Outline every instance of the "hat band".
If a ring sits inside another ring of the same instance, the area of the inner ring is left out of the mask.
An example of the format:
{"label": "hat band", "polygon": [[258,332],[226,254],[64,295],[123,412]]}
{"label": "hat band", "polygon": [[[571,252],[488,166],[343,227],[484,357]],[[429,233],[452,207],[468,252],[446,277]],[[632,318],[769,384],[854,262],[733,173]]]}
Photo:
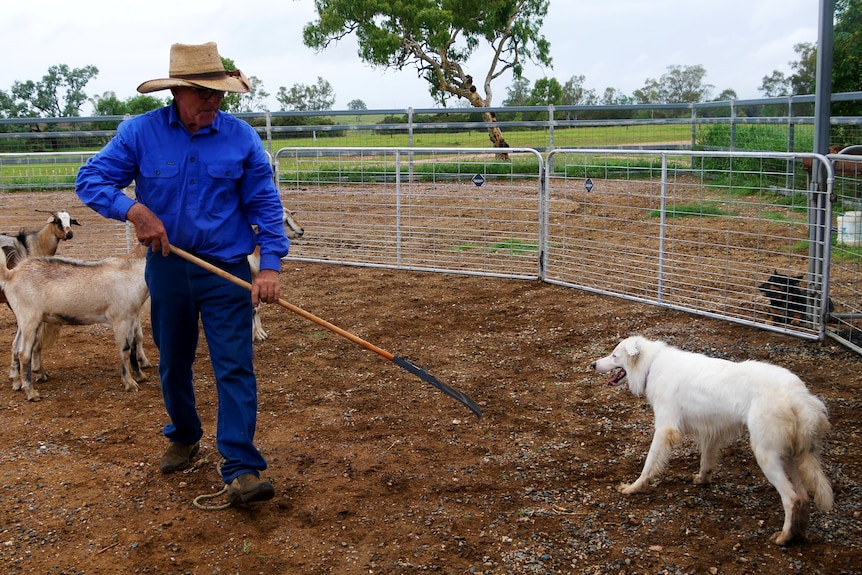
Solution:
{"label": "hat band", "polygon": [[173,78],[187,80],[191,81],[196,80],[221,79],[228,77],[239,77],[239,70],[233,71],[220,71],[216,72],[192,74],[174,75],[173,74],[169,77]]}

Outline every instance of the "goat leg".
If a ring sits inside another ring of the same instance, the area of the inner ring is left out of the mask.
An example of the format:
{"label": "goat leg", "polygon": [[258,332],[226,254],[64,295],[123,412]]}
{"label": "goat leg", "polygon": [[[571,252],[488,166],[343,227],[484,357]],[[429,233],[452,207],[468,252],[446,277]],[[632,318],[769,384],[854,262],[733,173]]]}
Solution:
{"label": "goat leg", "polygon": [[20,368],[19,385],[19,389],[23,390],[28,401],[39,401],[41,398],[39,393],[33,385],[32,376],[32,366],[31,361],[33,345],[36,333],[34,329],[33,337],[29,340],[21,329],[20,346],[17,355]]}

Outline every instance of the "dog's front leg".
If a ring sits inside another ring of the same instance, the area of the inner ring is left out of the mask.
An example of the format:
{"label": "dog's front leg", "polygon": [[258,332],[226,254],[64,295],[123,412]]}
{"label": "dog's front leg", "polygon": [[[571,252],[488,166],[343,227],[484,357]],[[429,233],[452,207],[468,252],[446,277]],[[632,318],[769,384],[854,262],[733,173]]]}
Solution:
{"label": "dog's front leg", "polygon": [[712,442],[707,441],[705,445],[700,446],[701,451],[700,468],[698,473],[693,476],[693,483],[696,485],[706,485],[710,484],[717,465],[719,449],[717,445]]}
{"label": "dog's front leg", "polygon": [[624,494],[633,494],[647,489],[651,480],[659,476],[665,467],[675,445],[681,441],[682,435],[679,430],[671,427],[656,428],[646,460],[640,477],[632,484],[621,484],[617,489]]}

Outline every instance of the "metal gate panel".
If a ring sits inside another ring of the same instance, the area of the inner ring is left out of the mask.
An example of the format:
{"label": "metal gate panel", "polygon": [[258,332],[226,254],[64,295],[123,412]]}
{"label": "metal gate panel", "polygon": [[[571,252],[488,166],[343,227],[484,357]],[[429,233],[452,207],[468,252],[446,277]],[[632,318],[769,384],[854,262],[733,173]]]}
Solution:
{"label": "metal gate panel", "polygon": [[405,269],[535,279],[539,277],[539,206],[544,162],[536,150],[509,148],[503,156],[498,148],[284,148],[275,153],[276,173],[284,206],[295,210],[307,233],[292,245],[289,259]]}
{"label": "metal gate panel", "polygon": [[[828,256],[829,191],[810,191],[802,160],[825,162],[823,155],[619,150],[554,150],[547,157],[543,278],[550,282],[753,325],[810,338],[823,337],[822,311],[828,277],[824,266]],[[780,289],[761,287],[771,279],[784,287]]]}
{"label": "metal gate panel", "polygon": [[832,163],[834,172],[833,188],[835,201],[834,210],[836,214],[834,234],[835,244],[831,251],[829,290],[831,305],[830,321],[826,327],[826,334],[853,349],[858,353],[862,353],[862,156],[849,154],[862,151],[862,146],[854,146],[839,153],[827,156]]}

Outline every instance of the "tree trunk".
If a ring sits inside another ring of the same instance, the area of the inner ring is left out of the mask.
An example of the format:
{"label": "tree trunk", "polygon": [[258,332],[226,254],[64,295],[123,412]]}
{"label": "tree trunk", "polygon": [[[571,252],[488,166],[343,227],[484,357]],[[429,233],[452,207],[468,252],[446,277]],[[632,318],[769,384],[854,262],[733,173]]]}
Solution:
{"label": "tree trunk", "polygon": [[[503,137],[502,131],[498,127],[494,126],[489,128],[489,138],[495,148],[508,148],[510,147]],[[496,114],[489,112],[483,112],[483,119],[487,122],[496,122]],[[508,153],[500,153],[496,155],[496,159],[508,161],[509,157]]]}
{"label": "tree trunk", "polygon": [[[501,130],[495,126],[489,127],[489,138],[493,146],[497,148],[510,148],[509,144],[505,140]],[[478,94],[475,87],[470,83],[469,88],[470,94],[468,99],[474,108],[483,108],[487,107],[483,99]],[[496,122],[496,114],[492,112],[482,112],[484,122]],[[495,156],[499,160],[508,161],[510,156],[506,153],[500,153]],[[473,79],[468,77],[468,83]]]}

